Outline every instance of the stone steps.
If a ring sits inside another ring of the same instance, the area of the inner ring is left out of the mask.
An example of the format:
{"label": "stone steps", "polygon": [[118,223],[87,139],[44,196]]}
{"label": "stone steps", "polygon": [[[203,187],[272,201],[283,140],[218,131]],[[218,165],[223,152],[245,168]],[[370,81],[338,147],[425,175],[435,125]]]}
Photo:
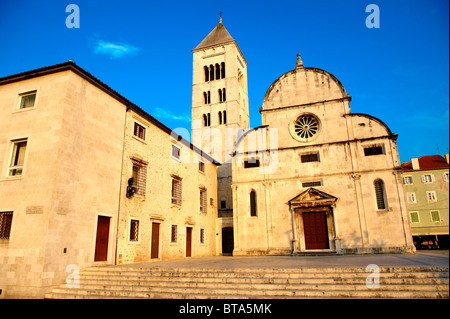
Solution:
{"label": "stone steps", "polygon": [[118,267],[108,267],[92,267],[85,270],[78,276],[79,284],[78,288],[67,288],[65,284],[55,289],[45,298],[188,298],[299,298],[449,298],[449,284],[448,267],[388,267],[380,268],[379,280],[379,288],[366,287],[366,278],[373,273],[367,273],[364,268],[310,268],[288,269],[233,269],[195,268],[191,269]]}

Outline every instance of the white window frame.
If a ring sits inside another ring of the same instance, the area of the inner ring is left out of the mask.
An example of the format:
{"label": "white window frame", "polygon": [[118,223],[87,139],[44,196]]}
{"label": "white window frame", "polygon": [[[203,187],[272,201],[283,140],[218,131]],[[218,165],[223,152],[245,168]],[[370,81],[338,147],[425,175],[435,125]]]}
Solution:
{"label": "white window frame", "polygon": [[406,193],[407,195],[407,202],[410,203],[416,203],[417,201],[416,202],[416,197],[415,192],[408,192]]}
{"label": "white window frame", "polygon": [[[431,183],[435,181],[434,175],[432,174],[425,174],[421,176],[422,182],[426,184],[427,184]],[[430,179],[428,180],[427,176],[430,176]]]}
{"label": "white window frame", "polygon": [[[413,184],[413,176],[409,175],[403,177],[403,181],[404,185],[408,185]],[[406,182],[408,178],[409,180],[410,178],[411,182]]]}
{"label": "white window frame", "polygon": [[[6,178],[22,178],[25,174],[25,169],[28,155],[29,139],[26,137],[23,138],[19,138],[10,140],[10,146],[9,155],[8,159],[7,164]],[[24,142],[26,142],[27,143],[25,152],[23,160],[23,165],[20,165],[12,166],[13,159],[15,151],[16,145],[16,144]],[[21,167],[22,171],[21,174],[11,175],[10,174],[11,170],[16,169],[20,169]]]}
{"label": "white window frame", "polygon": [[[16,96],[16,101],[14,105],[14,112],[22,112],[36,109],[37,105],[38,105],[39,89],[35,88],[36,89],[31,89],[18,93],[17,98]],[[21,107],[22,101],[24,96],[31,95],[31,94],[35,94],[36,96],[34,104],[32,107],[22,108]]]}
{"label": "white window frame", "polygon": [[[426,191],[427,197],[428,202],[433,202],[437,201],[437,199],[436,192],[434,191]],[[430,194],[433,198],[431,200],[430,198]]]}
{"label": "white window frame", "polygon": [[443,179],[445,182],[449,182],[449,172],[445,172],[447,173],[443,173]]}

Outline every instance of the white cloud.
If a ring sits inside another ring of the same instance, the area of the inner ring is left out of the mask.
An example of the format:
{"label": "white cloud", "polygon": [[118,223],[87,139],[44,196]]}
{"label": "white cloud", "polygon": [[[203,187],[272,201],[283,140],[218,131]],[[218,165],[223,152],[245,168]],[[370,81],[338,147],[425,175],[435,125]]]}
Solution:
{"label": "white cloud", "polygon": [[112,58],[122,58],[126,56],[134,55],[138,53],[140,49],[132,45],[125,43],[114,43],[101,40],[97,40],[94,45],[94,53],[108,55]]}
{"label": "white cloud", "polygon": [[182,121],[186,122],[190,122],[191,120],[190,116],[187,114],[174,114],[171,112],[167,110],[160,108],[153,108],[152,112],[151,114],[155,117],[159,119],[166,119]]}

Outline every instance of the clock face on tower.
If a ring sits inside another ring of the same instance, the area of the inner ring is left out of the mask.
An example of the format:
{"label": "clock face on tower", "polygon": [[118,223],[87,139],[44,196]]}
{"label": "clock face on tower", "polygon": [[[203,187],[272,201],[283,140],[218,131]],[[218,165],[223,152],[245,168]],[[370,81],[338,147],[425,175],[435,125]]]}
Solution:
{"label": "clock face on tower", "polygon": [[290,133],[293,138],[299,141],[304,142],[309,142],[315,139],[320,130],[320,122],[316,116],[310,113],[306,113],[298,116],[294,118],[291,122],[289,126]]}

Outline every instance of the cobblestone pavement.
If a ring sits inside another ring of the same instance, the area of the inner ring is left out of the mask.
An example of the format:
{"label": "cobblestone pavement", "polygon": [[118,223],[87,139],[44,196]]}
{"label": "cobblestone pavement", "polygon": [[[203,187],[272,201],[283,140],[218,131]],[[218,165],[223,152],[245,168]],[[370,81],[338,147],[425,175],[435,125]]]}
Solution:
{"label": "cobblestone pavement", "polygon": [[383,254],[361,255],[327,256],[249,256],[241,257],[221,256],[190,258],[175,260],[140,263],[121,265],[115,267],[138,267],[161,268],[222,268],[226,269],[239,268],[291,268],[314,267],[320,268],[339,267],[365,267],[370,264],[375,264],[381,267],[410,266],[449,266],[449,251],[419,251],[415,254]]}

